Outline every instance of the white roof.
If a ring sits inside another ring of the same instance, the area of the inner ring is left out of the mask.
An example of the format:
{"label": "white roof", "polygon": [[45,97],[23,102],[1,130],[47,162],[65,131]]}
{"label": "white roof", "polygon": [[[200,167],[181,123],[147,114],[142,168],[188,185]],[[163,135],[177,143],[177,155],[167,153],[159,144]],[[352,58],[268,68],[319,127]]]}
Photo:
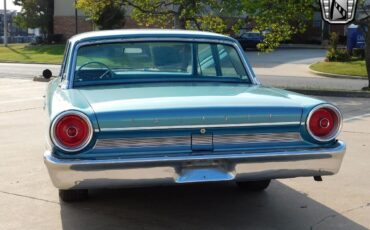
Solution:
{"label": "white roof", "polygon": [[109,30],[89,32],[83,33],[73,36],[70,40],[74,42],[81,40],[92,38],[104,37],[115,36],[122,36],[139,35],[137,36],[144,35],[170,35],[168,36],[175,35],[179,35],[177,36],[185,35],[204,36],[220,38],[229,38],[227,36],[211,32],[198,31],[188,30],[163,29],[120,29],[118,30]]}

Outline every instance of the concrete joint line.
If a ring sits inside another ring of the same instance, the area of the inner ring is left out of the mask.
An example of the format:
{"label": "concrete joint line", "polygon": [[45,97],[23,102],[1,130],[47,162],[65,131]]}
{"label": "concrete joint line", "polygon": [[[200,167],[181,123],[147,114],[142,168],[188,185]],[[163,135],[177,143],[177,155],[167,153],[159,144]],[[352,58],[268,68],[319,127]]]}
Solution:
{"label": "concrete joint line", "polygon": [[19,194],[7,192],[5,191],[0,191],[0,193],[8,195],[20,197],[28,199],[32,199],[33,200],[45,202],[54,204],[58,204],[58,205],[61,203],[54,201],[48,200],[35,197]]}

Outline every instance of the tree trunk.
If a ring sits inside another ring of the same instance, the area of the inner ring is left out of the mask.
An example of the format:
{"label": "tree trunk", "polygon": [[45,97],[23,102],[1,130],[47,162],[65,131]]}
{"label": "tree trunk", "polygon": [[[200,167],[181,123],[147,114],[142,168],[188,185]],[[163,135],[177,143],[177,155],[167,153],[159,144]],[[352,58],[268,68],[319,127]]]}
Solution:
{"label": "tree trunk", "polygon": [[[366,67],[368,78],[368,86],[370,89],[370,30],[363,30],[363,31],[365,38],[365,57]],[[370,28],[370,22],[368,22],[368,28]]]}
{"label": "tree trunk", "polygon": [[185,19],[180,18],[179,15],[180,14],[175,14],[174,17],[174,28],[177,29],[186,29],[186,23]]}

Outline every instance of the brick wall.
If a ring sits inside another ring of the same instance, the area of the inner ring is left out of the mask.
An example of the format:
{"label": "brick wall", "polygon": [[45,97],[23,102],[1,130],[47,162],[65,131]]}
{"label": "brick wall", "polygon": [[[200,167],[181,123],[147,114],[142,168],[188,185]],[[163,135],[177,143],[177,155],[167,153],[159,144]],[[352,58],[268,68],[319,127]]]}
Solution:
{"label": "brick wall", "polygon": [[[75,27],[75,17],[73,16],[54,16],[54,33],[57,34],[63,34],[66,39],[70,38],[71,36],[75,35],[76,28]],[[91,22],[85,20],[85,17],[80,17],[79,15],[78,20],[78,33],[88,32],[93,30],[93,27]]]}

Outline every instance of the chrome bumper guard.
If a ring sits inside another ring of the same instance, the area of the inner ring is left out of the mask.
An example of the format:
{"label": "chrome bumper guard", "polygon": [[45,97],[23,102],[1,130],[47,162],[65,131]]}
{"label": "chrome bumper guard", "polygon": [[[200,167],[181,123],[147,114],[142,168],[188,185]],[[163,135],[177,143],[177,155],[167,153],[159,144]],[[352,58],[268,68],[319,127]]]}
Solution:
{"label": "chrome bumper guard", "polygon": [[149,185],[176,184],[198,182],[225,181],[233,180],[240,181],[314,176],[332,175],[338,172],[346,149],[345,143],[339,141],[330,147],[315,149],[291,151],[253,153],[238,153],[193,155],[181,157],[166,157],[131,159],[78,160],[62,159],[55,158],[48,150],[44,155],[44,161],[47,167],[53,183],[59,189],[111,188],[116,187],[137,187]]}

